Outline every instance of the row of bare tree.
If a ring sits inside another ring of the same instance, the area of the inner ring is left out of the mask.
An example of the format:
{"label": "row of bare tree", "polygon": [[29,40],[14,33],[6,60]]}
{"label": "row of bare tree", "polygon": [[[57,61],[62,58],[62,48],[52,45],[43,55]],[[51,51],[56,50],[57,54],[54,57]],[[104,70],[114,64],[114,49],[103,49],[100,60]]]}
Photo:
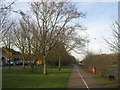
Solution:
{"label": "row of bare tree", "polygon": [[[0,13],[3,14],[1,20],[1,25],[0,23],[1,29],[2,39],[1,44],[10,49],[11,46],[18,49],[22,54],[23,63],[23,67],[25,68],[25,64],[24,63],[26,55],[29,60],[36,60],[42,59],[43,61],[44,69],[43,73],[46,74],[47,74],[46,62],[46,59],[50,54],[55,46],[59,47],[56,50],[58,54],[59,52],[59,62],[58,67],[60,71],[61,61],[61,60],[65,53],[62,52],[63,48],[68,52],[72,51],[70,50],[76,51],[80,53],[85,45],[85,38],[79,35],[78,36],[77,30],[83,30],[81,26],[77,23],[73,23],[75,18],[76,19],[77,19],[81,17],[85,17],[85,14],[81,12],[78,12],[74,4],[73,4],[69,2],[62,2],[58,1],[54,2],[50,0],[48,1],[50,2],[33,2],[29,3],[30,9],[31,11],[28,13],[22,12],[24,11],[12,11],[11,6],[14,2],[11,3],[7,6],[3,5],[3,3],[0,3],[5,7],[0,7]],[[18,20],[10,21],[7,16],[10,12],[14,12],[18,15],[20,15],[20,17]]]}

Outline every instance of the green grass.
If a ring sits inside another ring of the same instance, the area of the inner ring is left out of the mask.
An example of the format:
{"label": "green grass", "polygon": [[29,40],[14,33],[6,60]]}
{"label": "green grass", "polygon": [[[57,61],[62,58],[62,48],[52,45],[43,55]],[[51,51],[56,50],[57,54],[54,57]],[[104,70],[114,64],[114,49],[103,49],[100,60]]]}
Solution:
{"label": "green grass", "polygon": [[27,69],[18,68],[10,69],[12,70],[4,69],[3,72],[2,81],[3,81],[2,85],[4,85],[1,87],[6,88],[65,88],[67,87],[67,83],[72,70],[72,66],[64,66],[61,71],[58,71],[58,69],[52,69],[48,67],[48,75],[43,75],[42,72],[42,68],[36,68],[38,69],[33,72],[32,73],[30,67],[25,68]]}
{"label": "green grass", "polygon": [[[105,85],[106,87],[111,88],[115,88],[116,86],[116,84],[106,78],[104,78],[98,75],[99,74],[94,74],[86,70],[86,72],[91,75],[91,76],[97,80],[101,83]],[[85,70],[86,69],[82,68],[83,69]]]}
{"label": "green grass", "polygon": [[89,73],[92,75],[90,76],[92,76],[101,83],[103,83],[106,87],[111,88],[115,88],[116,86],[116,84],[109,80],[105,78],[101,77],[96,74]]}

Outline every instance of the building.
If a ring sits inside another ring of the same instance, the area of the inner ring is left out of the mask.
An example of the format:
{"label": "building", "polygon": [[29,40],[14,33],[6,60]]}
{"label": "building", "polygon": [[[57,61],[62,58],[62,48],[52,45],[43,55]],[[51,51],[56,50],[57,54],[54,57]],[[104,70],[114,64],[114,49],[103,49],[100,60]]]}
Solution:
{"label": "building", "polygon": [[1,50],[2,51],[2,55],[1,60],[4,59],[9,59],[10,58],[12,60],[16,59],[20,59],[21,60],[22,58],[22,54],[21,53],[16,51],[12,49],[6,48],[3,47]]}

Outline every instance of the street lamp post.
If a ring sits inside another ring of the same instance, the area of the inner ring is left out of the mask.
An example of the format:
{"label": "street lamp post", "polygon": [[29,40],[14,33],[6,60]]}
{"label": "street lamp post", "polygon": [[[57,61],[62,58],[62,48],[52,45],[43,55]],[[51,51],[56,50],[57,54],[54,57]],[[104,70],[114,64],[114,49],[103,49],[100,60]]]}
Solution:
{"label": "street lamp post", "polygon": [[99,51],[98,54],[102,54],[102,48],[100,46],[105,47],[101,44],[100,40],[99,40],[95,38],[94,37],[95,42],[99,44]]}
{"label": "street lamp post", "polygon": [[89,55],[89,42],[91,41],[87,40],[87,55]]}
{"label": "street lamp post", "polygon": [[9,38],[9,48],[8,46],[9,50],[9,56],[8,54],[9,58],[8,57],[9,61],[9,69],[11,69],[11,65],[10,60],[11,62],[10,58],[11,60],[10,56],[11,58],[10,53],[10,45],[11,43]]}

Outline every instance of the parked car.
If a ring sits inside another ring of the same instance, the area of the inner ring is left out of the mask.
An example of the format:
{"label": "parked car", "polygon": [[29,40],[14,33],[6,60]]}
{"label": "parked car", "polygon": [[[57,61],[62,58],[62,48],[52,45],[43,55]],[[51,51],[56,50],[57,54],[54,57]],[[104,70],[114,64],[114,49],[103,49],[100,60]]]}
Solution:
{"label": "parked car", "polygon": [[[23,62],[22,60],[16,60],[15,63],[17,65],[23,65]],[[29,65],[29,61],[27,59],[25,62],[24,60],[25,65]]]}
{"label": "parked car", "polygon": [[27,59],[25,62],[25,65],[29,65],[29,61]]}
{"label": "parked car", "polygon": [[14,62],[9,60],[8,58],[7,60],[5,60],[3,61],[4,65],[10,65],[8,64],[12,65],[16,65],[15,64]]}
{"label": "parked car", "polygon": [[10,65],[14,65],[16,64],[12,61],[10,61]]}
{"label": "parked car", "polygon": [[84,64],[83,63],[79,63],[80,66],[84,66]]}
{"label": "parked car", "polygon": [[22,65],[22,61],[20,60],[16,60],[15,63],[17,65]]}

